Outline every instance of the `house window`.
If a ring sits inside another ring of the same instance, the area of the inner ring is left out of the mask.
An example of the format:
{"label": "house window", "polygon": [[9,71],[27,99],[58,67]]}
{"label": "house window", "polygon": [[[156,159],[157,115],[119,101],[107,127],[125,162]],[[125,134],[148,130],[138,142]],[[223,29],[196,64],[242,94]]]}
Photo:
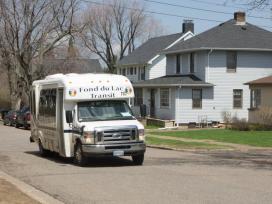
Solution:
{"label": "house window", "polygon": [[242,108],[243,98],[243,90],[239,89],[234,89],[233,92],[233,108]]}
{"label": "house window", "polygon": [[125,76],[126,76],[126,68],[123,68],[122,71],[122,75]]}
{"label": "house window", "polygon": [[226,58],[226,62],[227,72],[236,72],[237,64],[237,52],[235,51],[227,51]]}
{"label": "house window", "polygon": [[192,108],[202,108],[202,89],[192,89]]}
{"label": "house window", "polygon": [[130,70],[130,75],[133,75],[134,68],[132,67],[128,70]]}
{"label": "house window", "polygon": [[134,67],[134,75],[137,75],[137,69],[138,68]]}
{"label": "house window", "polygon": [[195,53],[190,53],[189,57],[190,59],[190,73],[194,73],[195,71],[195,62],[194,64],[195,57]]}
{"label": "house window", "polygon": [[160,107],[164,108],[168,108],[169,106],[169,100],[170,102],[169,98],[170,94],[169,93],[169,88],[161,88],[160,91]]}
{"label": "house window", "polygon": [[145,80],[145,67],[142,67],[140,70],[140,80]]}
{"label": "house window", "polygon": [[181,70],[181,62],[180,64],[181,55],[179,54],[177,55],[176,56],[176,73],[179,74]]}
{"label": "house window", "polygon": [[261,102],[261,90],[259,89],[255,89],[251,90],[251,108],[258,108],[260,106]]}
{"label": "house window", "polygon": [[141,106],[139,105],[143,104],[143,89],[141,88],[135,88],[134,91],[135,96],[134,101],[134,106]]}

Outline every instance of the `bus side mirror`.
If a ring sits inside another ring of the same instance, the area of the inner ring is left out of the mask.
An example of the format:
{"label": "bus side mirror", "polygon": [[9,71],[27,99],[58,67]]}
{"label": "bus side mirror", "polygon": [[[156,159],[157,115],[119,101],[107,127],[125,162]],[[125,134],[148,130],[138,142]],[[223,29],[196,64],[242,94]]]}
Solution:
{"label": "bus side mirror", "polygon": [[70,124],[73,122],[73,118],[72,111],[68,110],[67,112],[66,110],[66,122]]}

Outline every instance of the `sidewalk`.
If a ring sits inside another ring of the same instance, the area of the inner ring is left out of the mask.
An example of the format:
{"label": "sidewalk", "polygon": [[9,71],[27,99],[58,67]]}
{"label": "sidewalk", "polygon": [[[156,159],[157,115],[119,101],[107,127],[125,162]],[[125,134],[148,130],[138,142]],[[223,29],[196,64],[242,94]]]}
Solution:
{"label": "sidewalk", "polygon": [[36,204],[40,203],[38,202],[27,195],[25,194],[15,186],[9,182],[1,178],[0,179],[0,203],[3,204]]}
{"label": "sidewalk", "polygon": [[54,198],[46,193],[41,191],[30,185],[21,181],[16,178],[9,175],[5,173],[0,170],[0,204],[38,204],[42,203],[43,204],[62,204],[64,203]]}

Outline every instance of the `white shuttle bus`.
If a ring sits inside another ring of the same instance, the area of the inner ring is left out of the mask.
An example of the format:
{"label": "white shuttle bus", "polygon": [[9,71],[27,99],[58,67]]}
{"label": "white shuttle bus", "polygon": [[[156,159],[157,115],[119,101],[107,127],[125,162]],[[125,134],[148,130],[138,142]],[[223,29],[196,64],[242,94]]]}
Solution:
{"label": "white shuttle bus", "polygon": [[44,156],[51,152],[55,152],[64,157],[73,157],[76,164],[81,166],[86,164],[86,158],[90,156],[104,156],[108,155],[117,156],[132,156],[133,162],[137,165],[141,165],[144,160],[144,155],[146,147],[145,143],[144,128],[142,124],[134,117],[127,102],[134,97],[134,93],[132,85],[126,77],[120,75],[106,74],[56,74],[48,76],[43,80],[34,81],[32,86],[31,99],[31,134],[30,141],[38,144],[41,155]]}

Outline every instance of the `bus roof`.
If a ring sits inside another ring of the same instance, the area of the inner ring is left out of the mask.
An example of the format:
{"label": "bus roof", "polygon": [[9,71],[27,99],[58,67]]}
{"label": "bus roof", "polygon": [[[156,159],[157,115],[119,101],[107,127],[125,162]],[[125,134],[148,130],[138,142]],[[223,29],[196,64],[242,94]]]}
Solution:
{"label": "bus roof", "polygon": [[63,87],[65,92],[64,96],[66,100],[83,100],[106,99],[129,98],[134,97],[134,93],[133,88],[131,83],[125,76],[112,74],[97,74],[93,73],[87,74],[76,74],[73,73],[69,74],[56,74],[47,76],[45,79],[36,81],[33,82],[33,86],[44,87],[51,86],[49,87],[59,88]]}

